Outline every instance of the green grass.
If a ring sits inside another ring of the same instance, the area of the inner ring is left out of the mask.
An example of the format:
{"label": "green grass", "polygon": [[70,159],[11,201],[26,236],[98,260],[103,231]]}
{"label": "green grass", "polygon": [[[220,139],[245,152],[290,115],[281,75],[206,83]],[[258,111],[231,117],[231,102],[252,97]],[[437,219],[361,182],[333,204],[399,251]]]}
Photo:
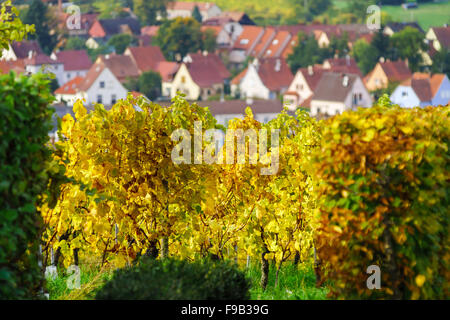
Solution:
{"label": "green grass", "polygon": [[382,10],[389,14],[393,19],[395,21],[402,22],[406,22],[417,21],[426,32],[431,26],[441,26],[445,23],[450,23],[450,1],[440,1],[442,2],[430,3],[424,3],[420,4],[418,9],[405,10],[400,6],[384,6]]}
{"label": "green grass", "polygon": [[[280,271],[278,287],[275,287],[275,271],[272,267],[270,271],[268,285],[265,291],[260,288],[259,283],[261,274],[259,263],[253,263],[246,272],[251,281],[252,287],[250,291],[252,300],[321,300],[325,299],[328,292],[327,288],[316,288],[315,283],[316,278],[311,265],[301,264],[296,266],[292,263],[286,263]],[[112,276],[113,270],[101,270],[97,267],[89,268],[85,268],[81,267],[81,289],[70,290],[67,286],[68,275],[60,274],[56,279],[47,281],[47,289],[50,296],[50,300],[90,300],[94,299],[96,290],[103,286]]]}
{"label": "green grass", "polygon": [[247,273],[248,277],[251,279],[252,287],[250,291],[252,300],[325,300],[328,292],[327,288],[316,288],[316,278],[312,266],[305,264],[294,265],[293,263],[286,263],[280,270],[278,286],[275,288],[275,268],[270,268],[269,279],[268,286],[264,292],[259,285],[261,273],[259,264],[251,265]]}

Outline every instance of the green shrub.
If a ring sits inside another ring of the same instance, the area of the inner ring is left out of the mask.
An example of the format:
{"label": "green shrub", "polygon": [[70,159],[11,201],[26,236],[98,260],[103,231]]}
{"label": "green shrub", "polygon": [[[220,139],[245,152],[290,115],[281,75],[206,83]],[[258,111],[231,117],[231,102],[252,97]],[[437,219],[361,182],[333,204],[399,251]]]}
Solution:
{"label": "green shrub", "polygon": [[38,257],[40,230],[42,226],[40,214],[37,212],[38,198],[46,189],[48,180],[45,167],[51,151],[45,146],[49,138],[48,133],[51,128],[52,111],[48,107],[52,99],[46,77],[42,75],[20,76],[12,73],[0,76],[0,299],[28,299],[38,297],[43,278],[38,262]]}
{"label": "green shrub", "polygon": [[236,267],[229,263],[207,261],[191,263],[190,262],[170,259],[164,260],[146,259],[136,266],[117,270],[110,282],[97,292],[96,299],[106,299],[110,300],[121,299],[146,300],[244,300],[249,298],[249,292],[250,284],[243,272],[239,271]]}

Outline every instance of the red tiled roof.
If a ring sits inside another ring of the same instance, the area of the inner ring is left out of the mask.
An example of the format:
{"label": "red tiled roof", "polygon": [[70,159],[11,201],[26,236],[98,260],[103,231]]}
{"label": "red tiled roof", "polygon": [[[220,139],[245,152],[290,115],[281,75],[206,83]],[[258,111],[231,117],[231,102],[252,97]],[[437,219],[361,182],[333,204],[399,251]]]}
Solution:
{"label": "red tiled roof", "polygon": [[406,63],[404,61],[398,60],[400,61],[387,61],[383,63],[380,63],[380,65],[390,82],[391,81],[396,81],[400,82],[409,78],[412,76],[411,72],[408,67]]}
{"label": "red tiled roof", "polygon": [[187,65],[189,72],[194,82],[201,87],[209,87],[214,84],[223,83],[225,79],[229,78],[230,74],[221,60],[216,54],[211,54],[204,55],[200,53],[193,54],[188,54],[192,62],[188,62]]}
{"label": "red tiled roof", "polygon": [[445,77],[445,74],[436,74],[432,75],[427,73],[418,73],[416,72],[409,78],[401,83],[402,85],[412,87],[412,88],[422,102],[429,101],[433,99],[437,93]]}
{"label": "red tiled roof", "polygon": [[232,79],[231,84],[238,85],[239,85],[240,81],[243,79],[246,74],[248,70],[248,68],[245,68],[245,69]]}
{"label": "red tiled roof", "polygon": [[86,51],[84,50],[65,50],[67,51],[62,51],[55,53],[57,60],[64,64],[64,71],[83,70],[87,70],[93,65]]}
{"label": "red tiled roof", "polygon": [[243,26],[243,31],[235,42],[234,44],[234,48],[237,49],[249,50],[255,43],[258,39],[259,35],[260,37],[264,31],[263,27],[259,26]]}
{"label": "red tiled roof", "polygon": [[68,82],[59,88],[55,91],[55,94],[75,94],[79,91],[80,87],[80,85],[84,80],[85,82],[85,78],[83,77],[78,76]]}
{"label": "red tiled roof", "polygon": [[435,74],[431,77],[430,82],[431,89],[432,95],[434,98],[446,76],[445,74]]}
{"label": "red tiled roof", "polygon": [[411,86],[418,97],[422,102],[429,101],[431,101],[432,97],[432,92],[429,79],[414,79],[414,77],[411,81]]}
{"label": "red tiled roof", "polygon": [[157,70],[160,74],[162,78],[163,79],[161,80],[166,82],[171,81],[178,70],[180,66],[177,62],[160,61],[157,67]]}
{"label": "red tiled roof", "polygon": [[146,72],[151,70],[156,71],[158,64],[162,61],[166,61],[161,51],[161,49],[157,46],[146,46],[144,47],[128,47],[127,52],[131,58],[135,63],[140,72]]}
{"label": "red tiled roof", "polygon": [[14,71],[18,74],[26,73],[25,72],[25,67],[24,60],[22,59],[14,61],[0,61],[0,74],[6,74],[10,72],[10,71]]}
{"label": "red tiled roof", "polygon": [[277,57],[283,52],[279,52],[286,47],[288,44],[288,42],[292,36],[291,35],[288,31],[279,31],[269,45],[266,50],[264,54],[264,57]]}
{"label": "red tiled roof", "polygon": [[276,30],[272,27],[268,27],[264,29],[264,33],[260,40],[259,40],[257,45],[255,47],[251,55],[257,57],[262,57],[266,50],[266,49],[270,44],[272,40],[276,35]]}
{"label": "red tiled roof", "polygon": [[280,58],[268,58],[264,59],[261,59],[259,63],[258,72],[259,77],[267,88],[272,91],[280,91],[283,87],[288,88],[293,79],[293,76],[285,60]]}
{"label": "red tiled roof", "polygon": [[332,59],[327,59],[331,66],[331,69],[328,71],[344,73],[355,74],[359,75],[361,77],[363,76],[355,60],[351,58],[336,58]]}

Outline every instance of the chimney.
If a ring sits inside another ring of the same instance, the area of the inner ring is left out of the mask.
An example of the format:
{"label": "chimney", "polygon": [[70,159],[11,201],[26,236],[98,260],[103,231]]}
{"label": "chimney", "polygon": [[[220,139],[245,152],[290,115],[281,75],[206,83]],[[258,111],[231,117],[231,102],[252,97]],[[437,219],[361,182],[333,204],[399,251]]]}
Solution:
{"label": "chimney", "polygon": [[247,96],[246,101],[247,106],[251,106],[252,105],[254,101],[252,97],[248,97]]}
{"label": "chimney", "polygon": [[405,62],[407,67],[409,68],[409,59],[407,58],[406,57]]}
{"label": "chimney", "polygon": [[204,57],[205,55],[205,57],[208,56],[208,51],[204,50],[202,53]]}
{"label": "chimney", "polygon": [[275,68],[275,72],[280,72],[281,68],[281,60],[279,59],[276,60]]}
{"label": "chimney", "polygon": [[311,66],[308,66],[308,73],[311,77],[314,73],[313,66],[309,65]]}
{"label": "chimney", "polygon": [[343,77],[342,83],[344,87],[347,87],[349,83],[349,79],[348,75],[344,74]]}
{"label": "chimney", "polygon": [[351,66],[350,65],[351,60],[350,61],[351,58],[349,57],[351,56],[347,54],[346,56],[346,60],[347,66]]}
{"label": "chimney", "polygon": [[380,57],[379,61],[380,63],[384,63],[386,61],[384,57]]}
{"label": "chimney", "polygon": [[105,58],[107,61],[110,57],[110,55],[108,54],[107,55],[106,53]]}
{"label": "chimney", "polygon": [[29,51],[28,52],[28,59],[31,59],[33,56],[33,51],[31,50]]}

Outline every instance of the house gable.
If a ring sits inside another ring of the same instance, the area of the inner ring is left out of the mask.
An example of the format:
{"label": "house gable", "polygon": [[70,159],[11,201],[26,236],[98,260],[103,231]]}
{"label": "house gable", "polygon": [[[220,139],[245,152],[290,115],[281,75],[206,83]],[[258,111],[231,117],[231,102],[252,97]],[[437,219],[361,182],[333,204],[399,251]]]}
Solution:
{"label": "house gable", "polygon": [[254,65],[250,63],[247,72],[240,82],[240,91],[242,96],[247,98],[273,99],[270,95],[270,90],[265,86],[258,73]]}
{"label": "house gable", "polygon": [[420,105],[420,100],[414,91],[411,86],[401,85],[399,85],[394,91],[391,95],[390,98],[393,103],[398,105],[403,108],[412,108]]}

